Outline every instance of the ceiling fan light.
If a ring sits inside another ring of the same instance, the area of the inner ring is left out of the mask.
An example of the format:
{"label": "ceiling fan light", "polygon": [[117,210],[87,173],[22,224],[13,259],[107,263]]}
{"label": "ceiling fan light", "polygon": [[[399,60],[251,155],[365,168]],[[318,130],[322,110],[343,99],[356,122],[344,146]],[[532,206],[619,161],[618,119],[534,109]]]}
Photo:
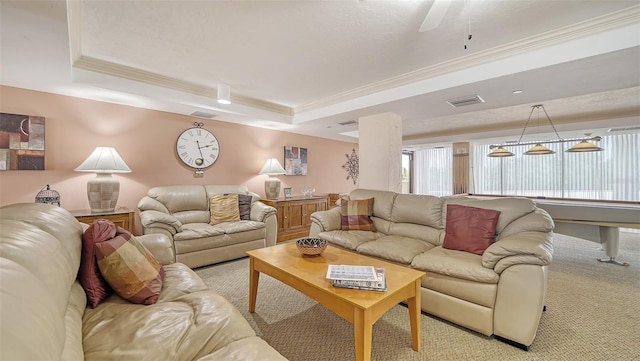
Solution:
{"label": "ceiling fan light", "polygon": [[538,143],[533,147],[528,150],[528,151],[523,154],[527,155],[540,155],[555,154],[555,151],[554,151],[539,143]]}
{"label": "ceiling fan light", "polygon": [[514,153],[511,152],[503,147],[498,147],[494,149],[493,148],[492,152],[487,155],[489,157],[509,157],[514,156]]}
{"label": "ceiling fan light", "polygon": [[601,148],[596,145],[585,140],[583,140],[565,151],[568,152],[590,152],[603,151],[603,148]]}

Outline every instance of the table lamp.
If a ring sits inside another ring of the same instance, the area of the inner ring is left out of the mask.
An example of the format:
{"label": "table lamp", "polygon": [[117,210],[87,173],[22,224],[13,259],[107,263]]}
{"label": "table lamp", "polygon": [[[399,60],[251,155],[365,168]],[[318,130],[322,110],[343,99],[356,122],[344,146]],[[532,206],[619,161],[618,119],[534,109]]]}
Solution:
{"label": "table lamp", "polygon": [[87,186],[87,195],[92,213],[105,212],[113,212],[119,195],[120,186],[119,181],[111,176],[112,173],[127,173],[132,171],[120,156],[115,148],[109,147],[97,147],[83,163],[75,169],[75,171],[96,172],[96,177],[88,181]]}
{"label": "table lamp", "polygon": [[265,194],[267,199],[277,199],[279,196],[281,185],[281,181],[275,176],[278,175],[286,174],[285,170],[276,158],[271,158],[266,161],[262,169],[259,174],[266,174],[270,176],[265,181]]}

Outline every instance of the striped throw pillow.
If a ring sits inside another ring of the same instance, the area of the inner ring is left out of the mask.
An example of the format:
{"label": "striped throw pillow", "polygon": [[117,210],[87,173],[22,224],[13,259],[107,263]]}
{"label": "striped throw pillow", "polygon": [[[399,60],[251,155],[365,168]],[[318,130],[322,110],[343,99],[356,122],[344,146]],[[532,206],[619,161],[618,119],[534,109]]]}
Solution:
{"label": "striped throw pillow", "polygon": [[104,278],[119,296],[133,303],[142,304],[154,304],[158,299],[162,286],[164,275],[163,267],[147,249],[133,236],[119,227],[114,238],[95,244],[96,255],[99,268]]}
{"label": "striped throw pillow", "polygon": [[214,195],[209,198],[210,218],[210,224],[213,225],[224,222],[240,221],[240,216],[238,200],[238,194],[228,194],[226,195]]}
{"label": "striped throw pillow", "polygon": [[342,217],[341,220],[341,230],[353,230],[376,231],[375,227],[371,218],[373,211],[373,206],[374,198],[368,198],[370,199],[354,200],[350,200],[342,199],[341,204]]}

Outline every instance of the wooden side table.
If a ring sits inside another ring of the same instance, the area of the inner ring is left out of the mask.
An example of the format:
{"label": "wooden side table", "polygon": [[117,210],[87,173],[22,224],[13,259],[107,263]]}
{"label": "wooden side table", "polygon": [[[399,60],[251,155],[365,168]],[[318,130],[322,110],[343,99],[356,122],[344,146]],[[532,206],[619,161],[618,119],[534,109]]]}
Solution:
{"label": "wooden side table", "polygon": [[121,207],[112,212],[102,212],[92,213],[91,210],[85,210],[69,211],[78,221],[86,224],[90,224],[97,219],[106,219],[112,222],[117,226],[121,227],[133,234],[134,230],[134,223],[135,211],[129,209],[125,207]]}
{"label": "wooden side table", "polygon": [[308,236],[311,226],[310,215],[314,212],[327,210],[328,200],[328,196],[313,196],[309,198],[297,197],[281,198],[275,200],[265,199],[260,200],[265,204],[276,208],[277,212],[278,229],[277,242],[279,242]]}

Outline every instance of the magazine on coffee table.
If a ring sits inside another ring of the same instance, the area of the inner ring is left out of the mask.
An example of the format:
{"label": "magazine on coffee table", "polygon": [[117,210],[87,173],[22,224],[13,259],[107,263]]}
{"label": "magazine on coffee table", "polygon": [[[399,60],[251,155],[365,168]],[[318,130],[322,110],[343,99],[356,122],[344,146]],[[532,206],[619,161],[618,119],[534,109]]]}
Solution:
{"label": "magazine on coffee table", "polygon": [[386,276],[384,268],[375,268],[378,277],[378,281],[364,281],[342,280],[333,280],[331,284],[335,287],[346,288],[358,289],[362,290],[387,291]]}
{"label": "magazine on coffee table", "polygon": [[326,276],[327,279],[336,280],[365,281],[378,281],[378,277],[375,268],[372,266],[346,265],[329,265]]}

